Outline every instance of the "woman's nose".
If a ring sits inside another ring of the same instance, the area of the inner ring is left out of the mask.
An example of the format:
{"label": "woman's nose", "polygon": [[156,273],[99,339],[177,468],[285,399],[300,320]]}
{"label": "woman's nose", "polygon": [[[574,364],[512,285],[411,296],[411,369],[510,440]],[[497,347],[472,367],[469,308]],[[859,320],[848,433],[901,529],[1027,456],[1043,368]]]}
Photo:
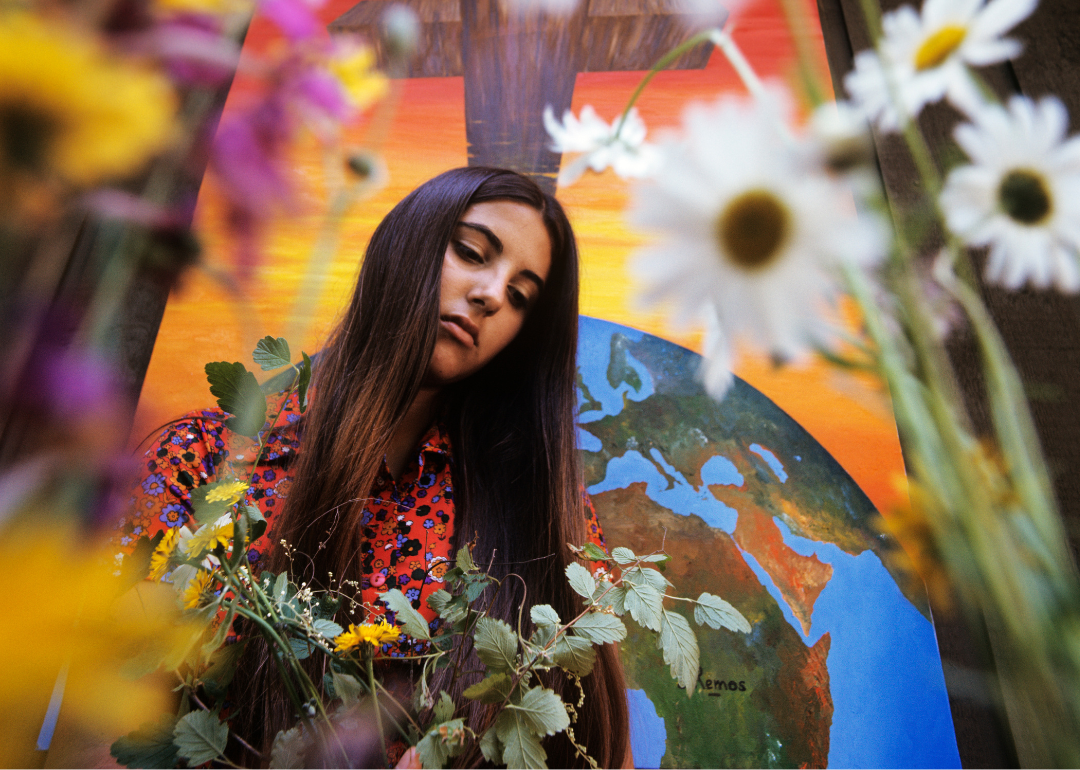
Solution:
{"label": "woman's nose", "polygon": [[490,275],[476,282],[471,288],[467,298],[471,304],[475,304],[482,309],[485,315],[491,315],[501,307],[505,290],[504,282],[500,276]]}

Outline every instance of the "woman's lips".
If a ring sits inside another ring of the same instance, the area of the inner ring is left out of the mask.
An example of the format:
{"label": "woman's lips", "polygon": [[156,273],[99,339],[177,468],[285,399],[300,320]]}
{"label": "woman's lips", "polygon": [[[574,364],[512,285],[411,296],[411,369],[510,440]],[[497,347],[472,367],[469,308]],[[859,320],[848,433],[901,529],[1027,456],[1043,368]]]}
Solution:
{"label": "woman's lips", "polygon": [[475,347],[477,343],[476,337],[478,330],[475,325],[467,319],[457,316],[448,316],[440,319],[441,325],[457,340],[468,347]]}

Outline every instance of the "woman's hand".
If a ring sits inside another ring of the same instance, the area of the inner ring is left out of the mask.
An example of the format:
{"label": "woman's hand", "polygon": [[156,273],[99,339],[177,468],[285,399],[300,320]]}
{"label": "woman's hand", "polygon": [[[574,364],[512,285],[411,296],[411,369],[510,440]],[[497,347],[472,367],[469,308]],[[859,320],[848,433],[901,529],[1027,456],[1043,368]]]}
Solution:
{"label": "woman's hand", "polygon": [[422,766],[418,753],[415,747],[410,747],[404,754],[398,762],[396,766],[397,770],[420,770]]}

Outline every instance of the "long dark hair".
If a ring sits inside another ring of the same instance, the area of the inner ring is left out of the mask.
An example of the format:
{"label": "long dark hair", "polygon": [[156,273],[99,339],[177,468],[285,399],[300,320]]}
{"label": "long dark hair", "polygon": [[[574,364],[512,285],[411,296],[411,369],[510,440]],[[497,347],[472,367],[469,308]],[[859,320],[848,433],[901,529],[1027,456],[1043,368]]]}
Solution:
{"label": "long dark hair", "polygon": [[[505,199],[527,204],[541,213],[552,243],[552,264],[544,289],[516,339],[480,372],[447,389],[443,415],[454,447],[455,535],[461,544],[476,537],[475,557],[501,579],[514,572],[497,595],[492,614],[510,621],[522,604],[550,603],[564,619],[575,616],[581,607],[565,580],[564,568],[574,558],[566,545],[586,540],[581,471],[575,447],[578,252],[572,230],[560,204],[527,178],[511,171],[474,167],[447,171],[414,190],[384,218],[370,240],[350,306],[319,358],[312,406],[303,419],[301,446],[285,506],[274,522],[273,540],[288,540],[293,552],[292,570],[314,585],[324,585],[330,572],[340,581],[361,581],[360,557],[362,501],[371,490],[392,436],[419,390],[437,338],[443,255],[463,214],[472,204]],[[581,680],[586,699],[573,732],[601,767],[620,766],[627,748],[627,711],[622,670],[612,645],[603,646],[592,674]],[[265,748],[296,716],[261,642],[248,652],[237,682],[240,710],[233,725]],[[564,735],[545,740],[551,766],[571,767],[583,763]],[[469,705],[470,725],[479,730],[489,718],[488,706]],[[276,573],[291,567],[286,553],[273,548],[268,567]],[[458,677],[450,694],[462,705],[461,690],[476,679]],[[559,676],[545,682],[560,691],[566,685]],[[458,759],[466,764],[480,761],[477,755]]]}

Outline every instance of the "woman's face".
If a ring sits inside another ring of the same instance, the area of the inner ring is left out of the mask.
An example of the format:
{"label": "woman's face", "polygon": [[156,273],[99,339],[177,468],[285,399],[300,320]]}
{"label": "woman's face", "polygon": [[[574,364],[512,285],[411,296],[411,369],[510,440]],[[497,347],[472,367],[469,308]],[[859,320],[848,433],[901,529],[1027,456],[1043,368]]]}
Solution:
{"label": "woman's face", "polygon": [[439,332],[425,379],[425,385],[440,386],[463,379],[485,366],[515,338],[539,297],[551,267],[551,242],[540,212],[528,205],[513,201],[487,201],[469,207],[460,220],[445,253],[441,279]]}

